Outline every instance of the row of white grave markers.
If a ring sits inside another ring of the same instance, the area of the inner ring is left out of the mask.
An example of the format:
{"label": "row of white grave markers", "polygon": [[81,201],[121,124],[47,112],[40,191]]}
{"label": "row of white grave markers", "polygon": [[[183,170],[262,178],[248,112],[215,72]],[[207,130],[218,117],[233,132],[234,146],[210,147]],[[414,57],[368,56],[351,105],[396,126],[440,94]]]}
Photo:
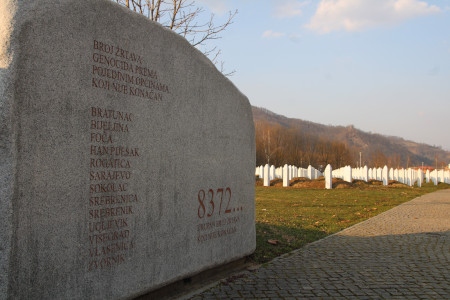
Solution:
{"label": "row of white grave markers", "polygon": [[382,168],[369,168],[365,166],[362,168],[351,168],[350,165],[342,168],[332,171],[332,178],[340,178],[347,182],[351,182],[354,180],[362,180],[366,182],[369,180],[375,180],[382,181],[384,185],[388,185],[389,180],[394,180],[407,185],[412,186],[416,183],[418,187],[421,187],[424,181],[428,182],[432,182],[436,185],[440,182],[450,184],[450,170],[434,170],[432,171],[428,170],[424,173],[422,169],[414,169],[410,168],[406,169],[395,169],[386,167]]}
{"label": "row of white grave markers", "polygon": [[263,186],[270,186],[270,181],[274,179],[283,179],[283,186],[285,187],[289,186],[289,182],[294,178],[300,177],[304,177],[312,180],[324,176],[321,172],[310,165],[309,165],[307,169],[285,164],[283,167],[274,168],[276,166],[267,164],[263,166],[256,167],[255,172],[255,176],[259,176],[260,179],[263,179]]}
{"label": "row of white grave markers", "polygon": [[382,168],[369,168],[365,166],[361,168],[354,168],[347,166],[334,170],[328,164],[323,174],[310,165],[307,169],[301,168],[287,164],[282,167],[275,168],[275,166],[266,164],[265,166],[256,167],[255,172],[255,176],[259,176],[263,181],[263,186],[270,186],[270,181],[274,179],[283,179],[283,187],[287,187],[292,179],[298,177],[304,177],[312,180],[324,176],[326,189],[332,189],[332,178],[339,178],[350,183],[354,180],[361,180],[367,182],[371,180],[383,181],[383,185],[388,185],[390,180],[394,180],[412,187],[415,183],[420,188],[424,182],[432,182],[436,185],[440,182],[450,184],[450,170],[436,170],[430,171],[428,170],[424,173],[422,169],[395,169],[386,167]]}

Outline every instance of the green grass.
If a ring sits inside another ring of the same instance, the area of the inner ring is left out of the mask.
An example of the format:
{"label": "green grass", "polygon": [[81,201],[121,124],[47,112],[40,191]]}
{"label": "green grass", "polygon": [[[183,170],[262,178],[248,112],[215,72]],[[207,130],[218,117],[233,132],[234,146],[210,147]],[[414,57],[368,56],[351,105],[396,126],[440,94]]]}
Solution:
{"label": "green grass", "polygon": [[[275,187],[266,187],[256,186],[256,234],[257,244],[256,251],[250,256],[250,260],[259,264],[264,263],[276,257],[301,247],[305,245],[351,226],[390,209],[400,204],[436,190],[450,188],[448,184],[440,184],[436,187],[432,184],[426,184],[420,188],[404,186],[400,187],[386,186],[366,186],[353,188],[328,190],[322,189],[307,189]],[[270,244],[268,240],[276,241],[276,245]]]}

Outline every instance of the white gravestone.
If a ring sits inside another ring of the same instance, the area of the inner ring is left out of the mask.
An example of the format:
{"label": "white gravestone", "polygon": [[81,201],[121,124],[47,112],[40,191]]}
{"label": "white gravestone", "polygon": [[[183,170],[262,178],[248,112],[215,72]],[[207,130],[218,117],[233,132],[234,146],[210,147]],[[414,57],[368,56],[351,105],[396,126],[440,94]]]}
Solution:
{"label": "white gravestone", "polygon": [[368,182],[369,175],[368,172],[368,167],[365,165],[363,169],[363,173],[362,180],[365,180],[363,181]]}
{"label": "white gravestone", "polygon": [[288,187],[289,185],[289,168],[287,164],[285,164],[283,168],[283,176],[282,174],[283,180],[283,187]]}
{"label": "white gravestone", "polygon": [[351,183],[352,183],[352,170],[351,166],[346,166],[344,169],[344,181]]}
{"label": "white gravestone", "polygon": [[422,169],[418,169],[417,172],[417,183],[418,187],[422,187],[423,182],[424,178],[424,174]]}
{"label": "white gravestone", "polygon": [[389,173],[388,168],[389,167],[385,166],[384,167],[382,170],[381,174],[383,185],[386,186],[389,184]]}
{"label": "white gravestone", "polygon": [[329,163],[325,169],[324,173],[325,181],[325,188],[328,189],[332,189],[332,168],[330,164]]}
{"label": "white gravestone", "polygon": [[269,166],[267,163],[264,167],[264,172],[263,185],[267,187],[268,186],[270,186],[270,181],[269,170]]}

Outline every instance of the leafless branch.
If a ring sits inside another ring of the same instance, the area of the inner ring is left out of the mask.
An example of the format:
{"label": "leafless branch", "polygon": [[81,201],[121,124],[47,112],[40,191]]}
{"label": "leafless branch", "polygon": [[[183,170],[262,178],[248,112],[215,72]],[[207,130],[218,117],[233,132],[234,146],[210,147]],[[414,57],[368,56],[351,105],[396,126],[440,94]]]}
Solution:
{"label": "leafless branch", "polygon": [[214,46],[209,49],[209,41],[217,40],[221,38],[220,33],[227,29],[227,27],[231,25],[238,11],[229,11],[227,18],[223,23],[216,25],[215,20],[215,15],[211,14],[208,21],[201,23],[198,22],[203,18],[204,9],[196,5],[194,0],[114,0],[117,2],[138,13],[145,15],[150,19],[159,23],[163,26],[170,29],[184,37],[194,46],[200,49],[217,67],[220,63],[220,69],[225,75],[230,76],[236,72],[234,71],[227,73],[223,72],[223,62],[219,62],[218,56],[222,53]]}

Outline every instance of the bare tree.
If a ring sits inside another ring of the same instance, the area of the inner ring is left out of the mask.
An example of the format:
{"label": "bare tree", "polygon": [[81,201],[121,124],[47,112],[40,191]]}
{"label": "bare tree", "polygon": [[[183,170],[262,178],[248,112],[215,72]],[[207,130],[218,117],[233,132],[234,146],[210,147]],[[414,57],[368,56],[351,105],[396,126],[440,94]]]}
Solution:
{"label": "bare tree", "polygon": [[262,165],[267,164],[275,164],[279,163],[280,154],[283,150],[283,148],[280,144],[282,143],[281,133],[278,126],[274,125],[270,125],[264,122],[255,122],[255,130],[257,153],[257,163]]}
{"label": "bare tree", "polygon": [[218,68],[224,75],[229,76],[233,75],[236,71],[225,72],[223,62],[218,60],[221,52],[216,46],[209,46],[209,41],[216,40],[221,38],[220,34],[231,24],[238,11],[229,11],[226,20],[222,23],[218,25],[215,24],[215,15],[211,14],[208,19],[204,19],[205,10],[201,7],[197,6],[194,0],[112,0],[127,7],[132,10],[148,17],[149,19],[159,23],[163,26],[174,31],[184,37],[194,46],[201,50]]}

